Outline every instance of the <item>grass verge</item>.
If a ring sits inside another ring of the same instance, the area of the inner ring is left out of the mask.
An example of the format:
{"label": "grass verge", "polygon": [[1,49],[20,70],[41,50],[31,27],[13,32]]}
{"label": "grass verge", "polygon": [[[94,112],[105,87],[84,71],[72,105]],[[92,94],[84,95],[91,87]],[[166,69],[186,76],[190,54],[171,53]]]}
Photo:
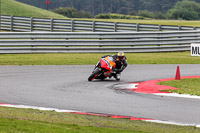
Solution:
{"label": "grass verge", "polygon": [[[57,14],[53,12],[39,8],[29,5],[13,0],[1,0],[1,5],[2,3],[1,8],[2,6],[1,12],[2,10],[1,14],[4,15],[22,16],[27,17],[39,17],[44,18],[42,17],[47,18],[61,18],[65,19],[68,17],[65,17],[59,14]],[[44,2],[45,4],[45,1]]]}
{"label": "grass verge", "polygon": [[195,133],[200,133],[200,129],[193,127],[187,127],[171,125],[166,125],[154,123],[138,121],[133,121],[125,119],[117,119],[104,117],[94,116],[83,115],[63,113],[58,113],[54,111],[44,111],[29,109],[21,109],[4,107],[0,107],[0,133],[8,133],[12,132],[19,133],[23,132],[36,133],[34,132],[41,133],[60,133],[64,132],[71,133],[102,133],[100,132],[107,133],[119,133],[117,132],[124,133]]}
{"label": "grass verge", "polygon": [[176,90],[163,90],[166,92],[172,92],[182,94],[187,94],[196,95],[200,96],[200,78],[184,78],[186,79],[176,80],[166,81],[160,82],[157,84],[171,86],[176,88],[180,88]]}
{"label": "grass verge", "polygon": [[[93,65],[97,63],[101,57],[102,56],[109,53],[93,53],[88,54],[84,53],[62,53],[60,54],[0,54],[0,65]],[[171,52],[167,53],[125,53],[127,57],[128,61],[128,64],[200,64],[200,62],[199,57],[192,57],[189,52]],[[117,54],[115,53],[110,53],[111,54]]]}

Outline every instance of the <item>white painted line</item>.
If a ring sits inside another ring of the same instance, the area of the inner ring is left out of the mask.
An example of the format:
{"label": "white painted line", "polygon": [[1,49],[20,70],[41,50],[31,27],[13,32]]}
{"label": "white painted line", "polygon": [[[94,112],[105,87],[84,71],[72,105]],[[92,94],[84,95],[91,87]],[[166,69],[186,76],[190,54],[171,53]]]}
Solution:
{"label": "white painted line", "polygon": [[138,85],[139,84],[136,83],[132,84],[118,84],[114,86],[114,88],[119,89],[136,89]]}
{"label": "white painted line", "polygon": [[182,98],[187,98],[196,99],[200,99],[200,96],[192,95],[188,94],[184,94],[172,93],[154,93],[154,95],[165,96],[177,97]]}
{"label": "white painted line", "polygon": [[138,88],[138,86],[137,88],[138,84],[133,84],[128,86],[129,88],[127,89],[133,89],[131,88],[135,89]]}
{"label": "white painted line", "polygon": [[168,121],[154,120],[144,120],[144,121],[157,123],[166,124],[176,125],[181,126],[189,126],[200,127],[200,124],[188,124],[173,122]]}
{"label": "white painted line", "polygon": [[11,107],[19,108],[30,109],[34,109],[46,111],[50,111],[63,112],[67,112],[65,113],[71,112],[71,113],[75,112],[79,112],[80,111],[68,110],[64,110],[53,108],[38,107],[34,106],[19,105],[4,104],[0,104],[0,106]]}

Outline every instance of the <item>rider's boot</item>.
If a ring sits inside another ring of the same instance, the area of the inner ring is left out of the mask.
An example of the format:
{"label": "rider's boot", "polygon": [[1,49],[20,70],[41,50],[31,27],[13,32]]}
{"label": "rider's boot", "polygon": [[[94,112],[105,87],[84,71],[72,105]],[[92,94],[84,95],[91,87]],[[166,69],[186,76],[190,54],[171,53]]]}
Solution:
{"label": "rider's boot", "polygon": [[121,73],[116,73],[115,78],[118,82],[119,81],[121,77]]}

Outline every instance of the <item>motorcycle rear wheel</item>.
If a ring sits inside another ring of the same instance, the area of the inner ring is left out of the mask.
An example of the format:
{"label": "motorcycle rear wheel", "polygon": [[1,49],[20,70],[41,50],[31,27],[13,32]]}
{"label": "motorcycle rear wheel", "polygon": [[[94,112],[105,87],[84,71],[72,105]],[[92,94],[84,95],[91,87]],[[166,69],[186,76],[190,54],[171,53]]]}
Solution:
{"label": "motorcycle rear wheel", "polygon": [[93,80],[98,76],[101,71],[98,69],[97,69],[89,76],[88,81],[92,81]]}

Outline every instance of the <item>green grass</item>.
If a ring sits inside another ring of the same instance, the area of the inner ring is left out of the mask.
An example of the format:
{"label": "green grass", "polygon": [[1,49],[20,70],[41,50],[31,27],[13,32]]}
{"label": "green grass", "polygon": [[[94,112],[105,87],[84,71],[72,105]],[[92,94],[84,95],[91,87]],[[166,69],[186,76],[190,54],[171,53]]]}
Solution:
{"label": "green grass", "polygon": [[166,81],[160,82],[157,84],[171,86],[176,88],[180,88],[176,90],[164,90],[164,91],[177,93],[182,94],[187,94],[196,95],[200,96],[200,78],[185,78],[187,79],[176,80]]}
{"label": "green grass", "polygon": [[1,5],[2,3],[1,7],[2,7],[1,9],[2,15],[9,15],[18,16],[31,17],[52,18],[67,18],[63,16],[50,11],[39,8],[18,2],[14,0],[1,0]]}
{"label": "green grass", "polygon": [[14,108],[0,107],[0,133],[19,133],[24,132],[33,133],[37,132],[38,133],[61,133],[65,132],[70,133],[200,133],[199,128],[191,127],[187,127],[171,125],[166,125],[154,123],[138,121],[133,121],[126,119],[117,119],[104,117],[94,116],[82,115],[63,113],[57,113],[54,111],[42,111],[30,109],[20,109]]}
{"label": "green grass", "polygon": [[15,133],[19,132],[19,133],[23,132],[34,133],[48,133],[65,133],[63,132],[70,133],[76,133],[80,132],[80,133],[84,132],[91,133],[96,132],[96,133],[100,132],[109,133],[113,132],[113,133],[117,131],[118,132],[128,132],[128,130],[122,130],[118,129],[118,130],[110,128],[104,128],[88,126],[81,126],[74,124],[70,124],[54,123],[42,122],[38,121],[26,120],[10,119],[6,118],[0,118],[0,122],[4,124],[1,125],[0,123],[1,128],[0,126],[1,131],[0,132],[11,132]]}
{"label": "green grass", "polygon": [[[84,53],[79,54],[75,53],[60,53],[58,54],[0,54],[0,65],[93,65],[97,63],[101,57],[102,56],[106,54],[116,54],[114,53],[92,53],[88,54]],[[125,53],[127,57],[128,61],[128,64],[200,64],[200,60],[199,57],[192,57],[189,52],[171,52],[167,53]]]}

